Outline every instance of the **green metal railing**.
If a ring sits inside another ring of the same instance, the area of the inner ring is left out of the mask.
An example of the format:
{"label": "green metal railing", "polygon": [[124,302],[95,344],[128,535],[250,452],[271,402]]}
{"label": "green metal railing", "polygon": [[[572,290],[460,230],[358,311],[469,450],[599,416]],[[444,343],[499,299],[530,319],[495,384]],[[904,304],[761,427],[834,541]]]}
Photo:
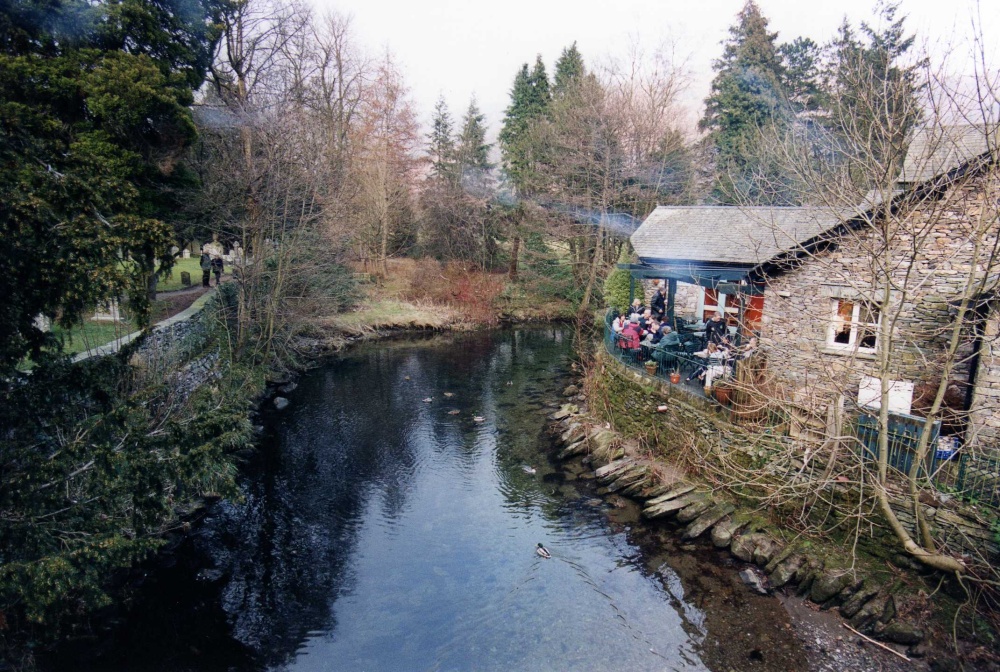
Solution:
{"label": "green metal railing", "polygon": [[[955,494],[963,499],[974,501],[996,508],[1000,506],[1000,455],[982,455],[966,451],[950,438],[940,436],[940,422],[934,422],[926,456],[918,468],[918,479],[932,483],[938,490]],[[924,428],[925,418],[891,412],[888,425],[888,465],[905,474],[909,473],[916,458],[916,449]],[[863,457],[877,462],[879,434],[878,419],[875,415],[860,411],[855,422],[855,430]]]}
{"label": "green metal railing", "polygon": [[[918,469],[919,478],[928,481],[941,491],[952,493],[964,499],[1000,508],[1000,455],[994,453],[983,455],[971,453],[961,447],[951,446],[940,435],[940,422],[934,422],[925,462]],[[620,347],[612,328],[613,313],[610,309],[605,316],[604,345],[607,353],[627,366],[662,380],[668,380],[671,372],[678,371],[683,375],[703,364],[704,360],[684,351],[670,352],[644,347],[634,350]],[[923,430],[924,418],[903,414],[891,413],[889,422],[888,465],[904,474],[908,474],[916,457],[916,448]],[[855,415],[854,430],[862,457],[877,462],[879,430],[878,417],[861,409]],[[781,418],[774,418],[771,425],[782,426]],[[681,388],[695,395],[695,391],[680,384]],[[655,362],[655,367],[646,368],[646,362]]]}
{"label": "green metal railing", "polygon": [[[604,336],[604,345],[607,353],[624,364],[659,379],[668,380],[671,373],[678,372],[685,376],[707,363],[706,359],[694,356],[691,346],[686,349],[682,346],[675,350],[644,346],[637,349],[621,348],[612,327],[614,316],[613,310],[609,309],[605,315]],[[732,374],[735,374],[736,361],[729,363]],[[694,394],[695,390],[687,390]]]}

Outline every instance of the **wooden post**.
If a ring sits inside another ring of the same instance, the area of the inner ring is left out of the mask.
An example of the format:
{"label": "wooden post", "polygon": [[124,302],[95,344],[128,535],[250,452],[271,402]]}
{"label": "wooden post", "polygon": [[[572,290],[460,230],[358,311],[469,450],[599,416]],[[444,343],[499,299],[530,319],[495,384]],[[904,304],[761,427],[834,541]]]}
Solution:
{"label": "wooden post", "polygon": [[675,314],[675,297],[677,289],[677,280],[672,278],[667,279],[668,285],[668,291],[666,311],[667,322],[675,332],[676,330]]}

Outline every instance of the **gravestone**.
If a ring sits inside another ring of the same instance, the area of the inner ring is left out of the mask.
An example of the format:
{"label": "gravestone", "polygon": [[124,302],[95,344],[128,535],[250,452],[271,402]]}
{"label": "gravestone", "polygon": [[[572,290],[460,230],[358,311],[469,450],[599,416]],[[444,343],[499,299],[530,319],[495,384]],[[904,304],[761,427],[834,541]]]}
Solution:
{"label": "gravestone", "polygon": [[185,271],[181,271],[180,276],[181,284],[186,287],[191,285],[191,276],[189,272]]}
{"label": "gravestone", "polygon": [[117,300],[112,299],[106,303],[98,305],[92,318],[95,321],[117,322],[121,320],[118,304]]}
{"label": "gravestone", "polygon": [[185,248],[182,252],[182,257],[183,259],[187,259],[191,257],[191,252],[189,249]]}

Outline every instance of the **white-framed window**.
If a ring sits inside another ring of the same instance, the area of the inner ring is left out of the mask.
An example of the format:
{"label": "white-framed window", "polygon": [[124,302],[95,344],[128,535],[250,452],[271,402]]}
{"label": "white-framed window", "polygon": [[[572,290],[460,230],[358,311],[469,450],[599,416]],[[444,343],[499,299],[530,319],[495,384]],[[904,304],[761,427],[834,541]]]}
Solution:
{"label": "white-framed window", "polygon": [[831,302],[832,317],[827,334],[827,346],[834,349],[867,353],[875,353],[877,348],[879,319],[879,308],[873,303],[858,299],[833,298]]}

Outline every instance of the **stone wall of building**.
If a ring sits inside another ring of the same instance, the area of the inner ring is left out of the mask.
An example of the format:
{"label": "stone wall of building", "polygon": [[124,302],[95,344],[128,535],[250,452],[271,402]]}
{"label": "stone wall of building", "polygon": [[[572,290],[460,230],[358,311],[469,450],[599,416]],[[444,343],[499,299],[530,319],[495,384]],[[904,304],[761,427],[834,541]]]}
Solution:
{"label": "stone wall of building", "polygon": [[[675,297],[675,315],[687,319],[697,319],[697,309],[700,299],[704,292],[704,288],[687,283],[678,282]],[[657,281],[666,284],[666,280],[645,279],[636,283],[637,291],[636,296],[643,300],[644,305],[648,306],[656,287]],[[639,296],[638,290],[641,286],[643,295]]]}
{"label": "stone wall of building", "polygon": [[[828,403],[842,393],[846,399],[856,399],[861,376],[877,372],[877,352],[849,352],[828,344],[836,300],[881,300],[883,290],[872,285],[880,264],[890,267],[893,283],[888,314],[894,321],[890,359],[890,378],[913,383],[915,400],[932,395],[940,378],[943,350],[950,336],[954,309],[950,303],[962,296],[976,253],[974,242],[984,209],[997,207],[987,203],[986,194],[995,191],[995,174],[952,187],[944,199],[916,207],[906,218],[895,220],[889,256],[884,251],[883,239],[868,229],[849,233],[832,241],[828,250],[818,252],[769,279],[766,290],[762,326],[762,339],[771,371],[786,393],[806,410],[822,414]],[[969,374],[968,365],[959,365],[951,377],[947,403],[957,407],[964,402]],[[995,222],[985,237],[986,246],[994,244],[997,234]],[[965,338],[962,355],[972,354],[972,338]],[[987,271],[977,262],[977,272]]]}
{"label": "stone wall of building", "polygon": [[984,328],[979,364],[976,376],[976,385],[972,405],[972,410],[967,438],[973,445],[1000,452],[1000,308],[994,306]]}

